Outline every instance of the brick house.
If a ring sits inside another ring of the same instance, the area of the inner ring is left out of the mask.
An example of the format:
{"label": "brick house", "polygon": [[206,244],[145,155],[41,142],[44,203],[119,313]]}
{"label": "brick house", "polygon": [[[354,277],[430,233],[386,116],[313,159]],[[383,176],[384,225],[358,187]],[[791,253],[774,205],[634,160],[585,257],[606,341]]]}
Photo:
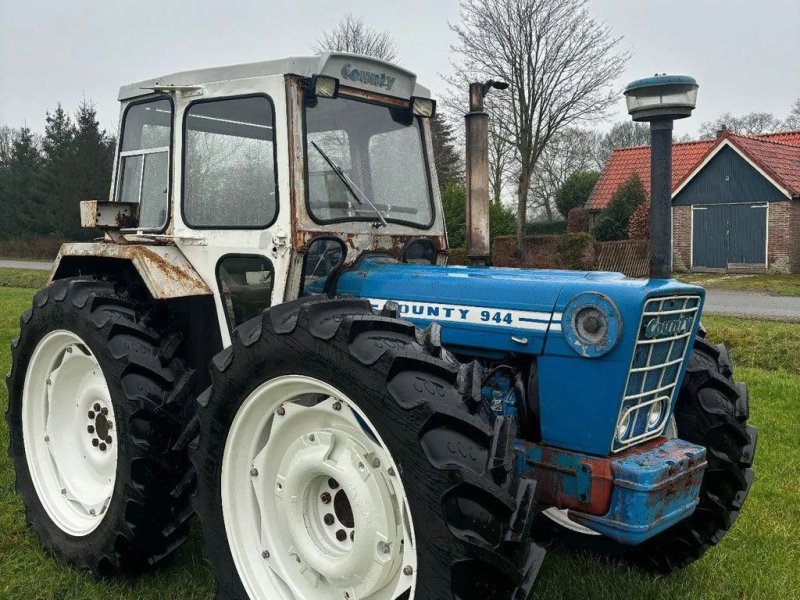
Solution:
{"label": "brick house", "polygon": [[[750,136],[741,136],[725,131],[715,140],[679,143],[673,145],[672,207],[673,225],[673,266],[675,270],[759,272],[766,271],[800,273],[800,131]],[[617,188],[634,173],[638,174],[646,190],[650,189],[650,147],[614,149],[586,205],[593,222],[609,204]]]}

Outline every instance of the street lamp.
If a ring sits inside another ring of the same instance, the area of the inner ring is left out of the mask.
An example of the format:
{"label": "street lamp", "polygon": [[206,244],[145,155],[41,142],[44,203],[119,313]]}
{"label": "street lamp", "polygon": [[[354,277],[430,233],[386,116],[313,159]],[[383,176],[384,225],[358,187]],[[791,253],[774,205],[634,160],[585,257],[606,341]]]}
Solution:
{"label": "street lamp", "polygon": [[651,278],[668,278],[671,272],[671,191],[672,169],[672,132],[674,120],[689,117],[696,105],[698,85],[694,77],[662,74],[632,82],[624,90],[628,111],[634,121],[650,123],[651,137],[651,175],[650,260],[649,274]]}

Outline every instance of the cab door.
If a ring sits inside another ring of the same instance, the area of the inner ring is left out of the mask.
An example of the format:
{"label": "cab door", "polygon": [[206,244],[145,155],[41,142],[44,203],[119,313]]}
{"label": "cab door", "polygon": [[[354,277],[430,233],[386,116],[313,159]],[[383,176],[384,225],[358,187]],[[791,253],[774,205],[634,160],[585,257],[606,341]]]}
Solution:
{"label": "cab door", "polygon": [[205,84],[178,100],[176,110],[175,190],[173,208],[174,240],[214,292],[223,343],[228,346],[232,329],[271,305],[282,302],[290,258],[289,237],[291,218],[287,203],[281,203],[282,196],[288,197],[288,173],[285,92],[282,75],[247,79],[247,93],[242,93],[242,81]]}

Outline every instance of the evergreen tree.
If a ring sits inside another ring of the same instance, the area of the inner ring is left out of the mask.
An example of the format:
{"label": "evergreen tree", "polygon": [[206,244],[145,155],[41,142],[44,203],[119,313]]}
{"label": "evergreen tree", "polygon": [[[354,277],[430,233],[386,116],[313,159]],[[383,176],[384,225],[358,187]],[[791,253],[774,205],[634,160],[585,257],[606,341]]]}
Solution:
{"label": "evergreen tree", "polygon": [[3,200],[2,231],[3,236],[18,235],[29,233],[36,234],[46,233],[48,229],[48,220],[42,216],[46,214],[44,203],[44,195],[41,184],[42,156],[29,127],[22,127],[12,144],[10,158],[8,162],[7,184]]}
{"label": "evergreen tree", "polygon": [[[442,201],[449,244],[451,248],[457,248],[466,247],[466,190],[463,183],[446,183],[442,193]],[[516,230],[516,215],[514,211],[499,202],[490,202],[490,241],[493,241],[495,237],[513,235]]]}
{"label": "evergreen tree", "polygon": [[448,184],[460,182],[463,178],[462,164],[461,159],[456,149],[452,127],[438,112],[430,120],[431,138],[439,188],[443,192]]}
{"label": "evergreen tree", "polygon": [[567,218],[569,211],[574,208],[583,207],[588,199],[600,175],[598,171],[576,171],[570,175],[556,192],[555,197],[555,204],[560,214],[565,218]]}
{"label": "evergreen tree", "polygon": [[622,240],[627,239],[629,223],[631,217],[639,205],[647,200],[647,194],[638,175],[635,173],[617,189],[608,207],[592,231],[595,238],[601,241]]}
{"label": "evergreen tree", "polygon": [[73,229],[75,218],[74,212],[75,188],[74,170],[76,161],[75,150],[75,139],[76,131],[68,114],[59,103],[54,113],[47,112],[45,134],[42,140],[44,158],[42,178],[48,217],[50,222],[50,232],[60,239],[68,239]]}

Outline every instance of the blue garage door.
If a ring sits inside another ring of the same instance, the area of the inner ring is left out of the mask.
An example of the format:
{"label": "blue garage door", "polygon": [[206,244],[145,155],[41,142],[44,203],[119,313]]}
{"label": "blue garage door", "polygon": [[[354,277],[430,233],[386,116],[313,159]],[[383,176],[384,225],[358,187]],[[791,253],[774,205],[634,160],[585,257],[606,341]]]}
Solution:
{"label": "blue garage door", "polygon": [[753,265],[764,266],[766,260],[767,204],[734,204],[693,206],[693,267],[700,268],[727,269],[731,265]]}

